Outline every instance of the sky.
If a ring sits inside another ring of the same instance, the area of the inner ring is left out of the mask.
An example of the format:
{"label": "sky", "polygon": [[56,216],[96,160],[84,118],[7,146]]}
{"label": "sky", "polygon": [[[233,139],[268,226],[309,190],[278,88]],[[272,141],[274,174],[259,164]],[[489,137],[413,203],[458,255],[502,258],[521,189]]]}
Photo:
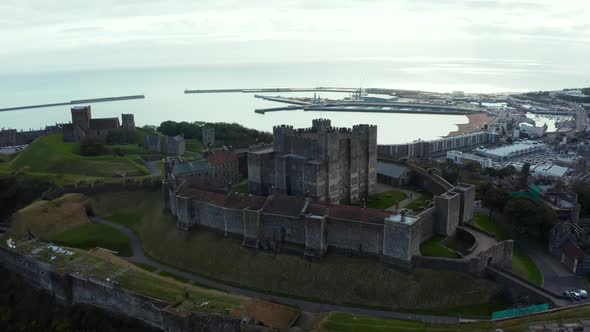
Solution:
{"label": "sky", "polygon": [[169,66],[200,64],[229,64],[346,61],[427,62],[441,58],[450,59],[440,66],[457,66],[464,62],[493,61],[509,66],[542,68],[550,63],[555,70],[561,70],[560,63],[572,70],[579,66],[588,73],[590,54],[590,0],[551,1],[431,0],[321,0],[245,1],[221,0],[215,1],[189,0],[167,1],[145,0],[108,0],[90,1],[68,0],[1,0],[0,5],[0,72],[15,72],[64,69]]}

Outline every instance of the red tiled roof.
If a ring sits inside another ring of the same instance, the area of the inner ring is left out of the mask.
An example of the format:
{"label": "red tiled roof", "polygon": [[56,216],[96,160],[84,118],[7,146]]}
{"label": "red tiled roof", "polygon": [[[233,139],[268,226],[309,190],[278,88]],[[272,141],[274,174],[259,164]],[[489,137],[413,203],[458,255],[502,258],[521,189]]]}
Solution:
{"label": "red tiled roof", "polygon": [[255,196],[246,194],[234,193],[229,194],[226,198],[224,205],[226,208],[239,209],[243,209],[247,208],[253,210],[258,210],[262,208],[267,198],[262,196]]}
{"label": "red tiled roof", "polygon": [[378,223],[383,223],[385,218],[392,215],[394,213],[387,211],[383,210],[371,209],[364,209],[359,207],[343,205],[330,205],[329,208],[329,218],[347,219],[356,221]]}
{"label": "red tiled roof", "polygon": [[221,164],[234,161],[238,161],[238,157],[234,154],[230,152],[221,150],[222,151],[215,151],[210,154],[207,158],[208,162],[212,164]]}
{"label": "red tiled roof", "polygon": [[119,122],[118,118],[100,118],[96,119],[91,119],[90,122],[90,129],[98,130],[109,129],[115,129],[119,127]]}
{"label": "red tiled roof", "polygon": [[563,252],[568,258],[572,259],[577,258],[578,260],[582,260],[586,255],[586,253],[574,243],[570,240],[563,246]]}

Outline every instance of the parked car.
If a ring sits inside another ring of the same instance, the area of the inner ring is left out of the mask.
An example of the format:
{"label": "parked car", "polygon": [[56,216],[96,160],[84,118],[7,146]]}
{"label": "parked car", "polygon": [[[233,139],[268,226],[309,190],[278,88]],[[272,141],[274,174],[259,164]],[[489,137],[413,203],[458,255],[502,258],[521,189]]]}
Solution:
{"label": "parked car", "polygon": [[574,301],[574,296],[573,298],[572,292],[568,291],[565,291],[561,294],[565,297],[566,297],[571,300]]}
{"label": "parked car", "polygon": [[587,291],[583,289],[579,289],[579,290],[574,291],[579,294],[581,298],[586,299],[588,295]]}
{"label": "parked car", "polygon": [[572,292],[574,291],[570,292],[572,296],[575,299],[573,300],[579,301],[581,298],[580,294],[576,292]]}

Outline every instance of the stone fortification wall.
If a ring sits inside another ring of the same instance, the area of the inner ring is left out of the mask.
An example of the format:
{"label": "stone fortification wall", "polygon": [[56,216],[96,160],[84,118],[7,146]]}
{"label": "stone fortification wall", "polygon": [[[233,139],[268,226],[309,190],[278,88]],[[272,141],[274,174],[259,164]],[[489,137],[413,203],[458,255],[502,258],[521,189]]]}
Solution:
{"label": "stone fortification wall", "polygon": [[123,315],[140,320],[149,325],[168,331],[240,331],[240,319],[216,314],[192,313],[182,313],[174,312],[169,303],[142,295],[116,286],[111,284],[76,274],[61,273],[51,265],[12,251],[4,247],[0,247],[0,264],[10,271],[18,275],[31,286],[48,291],[64,304],[84,304],[94,306],[118,315]]}
{"label": "stone fortification wall", "polygon": [[487,267],[492,266],[507,270],[511,269],[512,263],[513,241],[509,240],[499,243],[478,254],[476,257],[458,259],[454,259],[439,257],[414,256],[412,261],[413,267],[422,268],[446,270],[452,270],[467,273],[478,276],[485,276]]}

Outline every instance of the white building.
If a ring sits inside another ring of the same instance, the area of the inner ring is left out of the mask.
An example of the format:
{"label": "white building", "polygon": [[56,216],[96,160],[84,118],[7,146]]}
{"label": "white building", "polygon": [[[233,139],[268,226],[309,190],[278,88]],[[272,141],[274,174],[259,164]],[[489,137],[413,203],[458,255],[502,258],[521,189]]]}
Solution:
{"label": "white building", "polygon": [[540,137],[544,136],[546,132],[548,127],[547,124],[543,124],[545,125],[540,127],[530,125],[525,123],[521,123],[519,127],[520,127],[520,131],[529,134],[530,137]]}
{"label": "white building", "polygon": [[478,164],[481,168],[485,168],[492,167],[492,160],[489,158],[483,157],[468,153],[464,153],[460,151],[448,151],[447,154],[447,159],[453,162],[461,165],[474,164]]}
{"label": "white building", "polygon": [[480,148],[476,149],[477,154],[486,157],[490,158],[494,160],[507,160],[513,158],[518,157],[537,152],[544,151],[547,147],[545,144],[534,141],[521,141],[513,144],[490,149],[484,148]]}
{"label": "white building", "polygon": [[550,163],[542,163],[533,166],[530,170],[531,175],[536,177],[551,178],[557,178],[565,176],[571,169]]}

